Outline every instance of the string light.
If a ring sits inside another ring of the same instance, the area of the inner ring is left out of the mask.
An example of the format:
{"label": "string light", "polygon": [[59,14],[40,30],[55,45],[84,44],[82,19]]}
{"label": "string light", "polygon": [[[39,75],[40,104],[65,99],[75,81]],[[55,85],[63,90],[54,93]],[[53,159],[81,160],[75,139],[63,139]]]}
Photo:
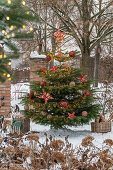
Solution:
{"label": "string light", "polygon": [[2,55],[0,55],[0,58],[2,58]]}
{"label": "string light", "polygon": [[10,77],[10,74],[7,74],[7,77]]}
{"label": "string light", "polygon": [[22,28],[25,29],[25,25],[23,25]]}
{"label": "string light", "polygon": [[8,65],[11,65],[11,62],[9,62]]}
{"label": "string light", "polygon": [[30,27],[30,31],[33,31],[33,29],[34,28]]}
{"label": "string light", "polygon": [[11,78],[7,79],[10,80],[11,80]]}
{"label": "string light", "polygon": [[12,33],[12,37],[16,36],[14,35],[16,34]]}
{"label": "string light", "polygon": [[26,5],[26,2],[24,1],[22,1],[22,5]]}
{"label": "string light", "polygon": [[9,37],[11,36],[7,35],[7,39],[11,38]]}
{"label": "string light", "polygon": [[4,59],[5,58],[8,56],[4,55]]}
{"label": "string light", "polygon": [[14,27],[12,24],[9,29],[12,30]]}
{"label": "string light", "polygon": [[7,35],[7,32],[3,33],[6,35]]}
{"label": "string light", "polygon": [[10,20],[10,17],[8,16],[5,18],[8,20]]}
{"label": "string light", "polygon": [[29,11],[27,11],[26,14],[29,15]]}
{"label": "string light", "polygon": [[11,0],[8,0],[8,4],[11,4]]}
{"label": "string light", "polygon": [[6,73],[3,73],[3,76],[6,76]]}
{"label": "string light", "polygon": [[3,35],[5,32],[5,30],[2,30]]}

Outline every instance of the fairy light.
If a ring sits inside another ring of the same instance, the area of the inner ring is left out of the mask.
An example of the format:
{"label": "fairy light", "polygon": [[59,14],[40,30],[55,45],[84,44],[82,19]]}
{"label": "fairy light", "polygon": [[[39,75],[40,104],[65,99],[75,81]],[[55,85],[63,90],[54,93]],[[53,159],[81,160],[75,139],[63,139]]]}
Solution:
{"label": "fairy light", "polygon": [[8,56],[4,55],[4,59],[5,58]]}
{"label": "fairy light", "polygon": [[5,30],[2,30],[3,35],[5,32]]}
{"label": "fairy light", "polygon": [[7,15],[6,20],[10,20],[10,17],[8,16]]}
{"label": "fairy light", "polygon": [[8,78],[8,80],[11,80],[11,78]]}
{"label": "fairy light", "polygon": [[23,25],[22,28],[25,29],[25,25]]}
{"label": "fairy light", "polygon": [[11,0],[8,0],[8,4],[11,4]]}
{"label": "fairy light", "polygon": [[7,35],[7,32],[3,33],[6,35]]}
{"label": "fairy light", "polygon": [[9,62],[8,64],[10,67],[11,63],[11,62]]}
{"label": "fairy light", "polygon": [[27,11],[26,14],[29,15],[29,11]]}
{"label": "fairy light", "polygon": [[25,7],[26,3],[25,1],[24,1],[22,1],[22,5],[24,5]]}
{"label": "fairy light", "polygon": [[11,36],[7,35],[7,39],[11,38],[9,37]]}
{"label": "fairy light", "polygon": [[10,74],[7,74],[8,79],[10,76]]}
{"label": "fairy light", "polygon": [[14,27],[12,24],[9,29],[12,30]]}
{"label": "fairy light", "polygon": [[6,73],[3,73],[3,76],[6,76]]}
{"label": "fairy light", "polygon": [[30,31],[33,31],[33,29],[34,28],[30,27]]}
{"label": "fairy light", "polygon": [[16,36],[14,35],[16,34],[12,33],[12,37]]}
{"label": "fairy light", "polygon": [[0,55],[0,58],[2,58],[2,55]]}

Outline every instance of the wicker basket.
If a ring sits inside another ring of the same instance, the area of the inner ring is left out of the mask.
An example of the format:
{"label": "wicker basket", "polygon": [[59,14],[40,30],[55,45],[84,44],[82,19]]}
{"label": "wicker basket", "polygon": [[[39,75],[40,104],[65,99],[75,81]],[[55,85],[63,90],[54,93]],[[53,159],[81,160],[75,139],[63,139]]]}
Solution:
{"label": "wicker basket", "polygon": [[101,123],[96,122],[92,122],[91,125],[91,130],[92,132],[101,133],[106,133],[111,131],[111,121],[106,121],[108,122],[99,122]]}

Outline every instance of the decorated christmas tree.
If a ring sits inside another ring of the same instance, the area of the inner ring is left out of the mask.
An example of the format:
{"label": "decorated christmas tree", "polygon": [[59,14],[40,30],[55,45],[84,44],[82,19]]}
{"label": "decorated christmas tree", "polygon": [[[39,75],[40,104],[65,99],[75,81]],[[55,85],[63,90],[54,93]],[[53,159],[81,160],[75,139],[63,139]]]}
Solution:
{"label": "decorated christmas tree", "polygon": [[[8,68],[8,65],[11,65],[11,59],[20,57],[19,56],[19,50],[17,47],[17,43],[14,43],[19,39],[33,38],[33,29],[31,26],[29,29],[28,24],[30,22],[39,22],[39,20],[37,16],[35,14],[32,9],[29,9],[26,5],[25,1],[21,0],[0,0],[0,82],[6,81],[7,77],[10,81],[11,77],[11,73]],[[4,49],[4,45],[7,50],[8,48],[8,55]]]}
{"label": "decorated christmas tree", "polygon": [[56,37],[56,41],[58,45],[58,50],[54,53],[47,53],[47,55],[46,60],[49,62],[54,59],[58,62],[59,62],[59,65],[53,65],[53,68],[47,69],[43,67],[39,70],[36,71],[36,75],[37,74],[41,76],[43,80],[40,82],[32,82],[30,86],[31,90],[32,91],[23,98],[23,102],[25,105],[25,109],[24,113],[26,117],[30,118],[37,123],[45,125],[49,125],[52,127],[57,128],[61,128],[67,125],[70,126],[75,126],[84,124],[88,123],[91,119],[93,119],[97,117],[99,112],[99,107],[96,103],[95,98],[93,97],[95,92],[94,91],[90,86],[91,86],[91,81],[87,79],[87,75],[85,75],[82,73],[80,68],[76,68],[68,64],[67,61],[70,61],[77,57],[78,53],[77,51],[70,51],[69,53],[65,53],[65,54],[62,52],[61,47],[62,41],[64,41],[64,37],[65,33],[59,30],[53,35]]}

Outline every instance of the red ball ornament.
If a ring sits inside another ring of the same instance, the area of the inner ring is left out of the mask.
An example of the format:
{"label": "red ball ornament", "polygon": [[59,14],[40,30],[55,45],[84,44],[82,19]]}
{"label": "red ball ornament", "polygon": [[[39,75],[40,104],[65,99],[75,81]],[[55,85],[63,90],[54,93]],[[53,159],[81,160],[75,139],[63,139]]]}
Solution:
{"label": "red ball ornament", "polygon": [[53,116],[50,115],[48,115],[47,118],[49,119]]}
{"label": "red ball ornament", "polygon": [[68,102],[66,101],[62,101],[61,100],[60,105],[64,107],[68,107]]}
{"label": "red ball ornament", "polygon": [[46,56],[46,61],[49,61],[47,62],[51,61],[51,56],[47,55],[49,56]]}
{"label": "red ball ornament", "polygon": [[84,96],[90,96],[91,94],[91,92],[87,91],[84,93]]}
{"label": "red ball ornament", "polygon": [[34,92],[30,92],[29,95],[29,99],[32,99],[34,96]]}
{"label": "red ball ornament", "polygon": [[46,71],[46,67],[41,67],[40,70],[41,72],[45,72]]}
{"label": "red ball ornament", "polygon": [[69,86],[70,85],[71,86],[75,86],[75,82],[74,81],[70,82]]}
{"label": "red ball ornament", "polygon": [[29,110],[29,106],[25,105],[27,106],[24,106],[24,110]]}
{"label": "red ball ornament", "polygon": [[41,113],[44,117],[46,114],[46,112],[42,111]]}
{"label": "red ball ornament", "polygon": [[82,114],[82,116],[86,117],[87,116],[87,112],[85,111],[83,111]]}
{"label": "red ball ornament", "polygon": [[69,53],[70,58],[71,57],[75,57],[75,53],[76,52],[72,51],[70,52]]}
{"label": "red ball ornament", "polygon": [[43,81],[39,84],[44,87],[45,85],[46,87],[46,82]]}

